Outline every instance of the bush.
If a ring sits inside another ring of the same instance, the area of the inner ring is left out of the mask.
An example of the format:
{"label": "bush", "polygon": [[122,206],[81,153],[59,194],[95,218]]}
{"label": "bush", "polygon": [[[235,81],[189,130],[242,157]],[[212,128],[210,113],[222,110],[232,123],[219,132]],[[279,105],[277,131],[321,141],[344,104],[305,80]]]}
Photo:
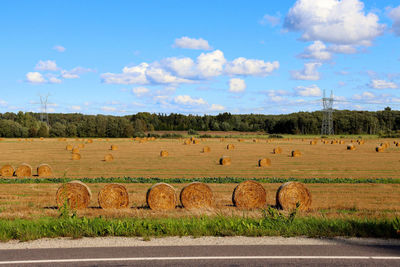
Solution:
{"label": "bush", "polygon": [[188,131],[188,135],[198,135],[198,132],[196,130],[190,129]]}
{"label": "bush", "polygon": [[147,137],[151,137],[160,138],[161,137],[160,134],[154,133],[149,133],[148,132]]}
{"label": "bush", "polygon": [[275,134],[271,134],[267,137],[270,138],[283,138],[283,136],[281,135]]}
{"label": "bush", "polygon": [[204,135],[200,135],[199,138],[212,138],[212,135],[208,134],[202,134]]}
{"label": "bush", "polygon": [[161,138],[172,138],[170,139],[176,138],[180,138],[184,137],[180,134],[174,133],[163,133],[165,134],[161,135]]}
{"label": "bush", "polygon": [[143,132],[134,132],[133,135],[133,137],[141,137],[142,138],[146,136]]}

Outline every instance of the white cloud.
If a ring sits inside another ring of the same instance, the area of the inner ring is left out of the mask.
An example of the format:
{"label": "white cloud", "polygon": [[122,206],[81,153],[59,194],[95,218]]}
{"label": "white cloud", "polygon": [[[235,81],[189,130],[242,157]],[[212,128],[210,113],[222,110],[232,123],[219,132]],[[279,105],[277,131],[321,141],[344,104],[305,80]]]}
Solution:
{"label": "white cloud", "polygon": [[303,86],[299,86],[295,88],[294,89],[296,93],[298,96],[311,97],[319,97],[322,95],[322,91],[321,90],[316,84],[307,87]]}
{"label": "white cloud", "polygon": [[43,61],[41,60],[36,64],[35,69],[35,70],[42,71],[56,71],[60,68],[58,68],[56,62],[51,60]]}
{"label": "white cloud", "polygon": [[323,42],[319,41],[314,41],[312,44],[307,47],[303,53],[299,55],[301,58],[310,59],[320,60],[322,61],[326,60],[330,60],[332,56],[330,52],[328,51],[326,46]]}
{"label": "white cloud", "polygon": [[26,75],[26,81],[30,83],[41,84],[41,83],[45,83],[46,81],[42,75],[41,73],[37,72],[28,72]]}
{"label": "white cloud", "polygon": [[71,106],[70,109],[74,111],[80,111],[81,109],[81,107],[76,105],[75,106]]}
{"label": "white cloud", "polygon": [[372,40],[383,33],[384,29],[384,25],[378,23],[378,16],[371,12],[365,15],[363,2],[356,0],[326,0],[322,1],[308,0],[298,0],[290,10],[285,18],[284,27],[291,31],[298,31],[302,33],[302,39],[306,41],[314,41],[318,40],[335,44],[371,45]]}
{"label": "white cloud", "polygon": [[305,63],[304,65],[304,69],[299,71],[292,71],[291,74],[292,78],[298,80],[318,80],[321,78],[320,77],[318,70],[316,69],[322,65],[321,63],[317,63],[313,62],[315,63]]}
{"label": "white cloud", "polygon": [[215,51],[208,53],[202,53],[197,59],[197,68],[201,76],[206,78],[213,77],[221,75],[223,71],[223,67],[226,62],[223,52],[219,50],[215,50]]}
{"label": "white cloud", "polygon": [[117,110],[115,107],[104,106],[100,108],[102,109],[100,110],[107,112],[113,112]]}
{"label": "white cloud", "polygon": [[55,77],[50,77],[49,80],[50,83],[56,84],[60,84],[62,81],[59,79]]}
{"label": "white cloud", "polygon": [[53,47],[53,49],[59,52],[65,52],[66,48],[60,45],[57,45]]}
{"label": "white cloud", "polygon": [[149,93],[150,90],[148,88],[144,87],[135,87],[137,88],[133,88],[132,92],[137,96],[140,97],[148,93]]}
{"label": "white cloud", "polygon": [[0,106],[4,106],[3,107],[8,105],[8,103],[4,100],[0,99]]}
{"label": "white cloud", "polygon": [[159,84],[172,84],[187,83],[191,83],[191,81],[186,79],[177,77],[173,75],[167,71],[161,68],[157,67],[151,67],[146,70],[146,76],[148,80],[152,83]]}
{"label": "white cloud", "polygon": [[224,106],[217,104],[212,104],[210,108],[209,107],[209,111],[213,112],[218,111],[222,111],[226,109]]}
{"label": "white cloud", "polygon": [[398,36],[400,36],[400,6],[397,7],[392,9],[390,9],[388,14],[389,18],[393,21],[392,28],[393,32]]}
{"label": "white cloud", "polygon": [[371,92],[363,92],[361,95],[357,94],[353,95],[353,99],[360,100],[366,99],[369,100],[374,99],[376,96]]}
{"label": "white cloud", "polygon": [[329,47],[328,50],[334,53],[345,54],[353,54],[357,52],[357,50],[354,46],[350,45],[333,45]]}
{"label": "white cloud", "polygon": [[225,68],[225,73],[232,75],[245,75],[262,76],[266,76],[270,74],[274,70],[279,68],[279,62],[277,61],[270,62],[266,62],[262,60],[252,59],[247,59],[243,57],[239,57],[232,61],[227,64]]}
{"label": "white cloud", "polygon": [[175,46],[176,47],[189,49],[204,50],[210,50],[212,49],[210,45],[209,46],[208,41],[201,38],[197,39],[184,36],[184,37],[179,38],[175,39],[174,47]]}
{"label": "white cloud", "polygon": [[201,98],[197,98],[197,99],[190,97],[192,96],[186,95],[179,95],[174,98],[174,102],[177,104],[186,105],[204,105],[208,104]]}
{"label": "white cloud", "polygon": [[77,67],[74,68],[68,71],[66,70],[62,70],[61,73],[61,77],[65,78],[66,79],[76,79],[81,77],[79,75],[89,72],[93,72],[95,71],[89,68]]}
{"label": "white cloud", "polygon": [[372,80],[369,86],[375,89],[397,89],[398,87],[398,85],[396,83],[388,81],[382,80]]}
{"label": "white cloud", "polygon": [[186,57],[182,58],[170,57],[172,58],[167,58],[163,60],[162,60],[161,64],[169,70],[171,71],[178,76],[183,77],[192,77],[196,76],[196,69],[195,71],[196,66],[195,62],[190,58]]}
{"label": "white cloud", "polygon": [[290,94],[286,91],[284,90],[268,90],[267,93],[268,96],[270,101],[275,102],[281,102],[287,99],[284,97]]}
{"label": "white cloud", "polygon": [[281,23],[280,16],[274,16],[266,14],[266,15],[262,16],[264,17],[258,22],[262,25],[270,24],[270,25],[274,27]]}
{"label": "white cloud", "polygon": [[243,92],[245,89],[246,88],[246,84],[244,80],[243,79],[235,78],[231,78],[229,82],[229,91],[232,92],[236,93]]}

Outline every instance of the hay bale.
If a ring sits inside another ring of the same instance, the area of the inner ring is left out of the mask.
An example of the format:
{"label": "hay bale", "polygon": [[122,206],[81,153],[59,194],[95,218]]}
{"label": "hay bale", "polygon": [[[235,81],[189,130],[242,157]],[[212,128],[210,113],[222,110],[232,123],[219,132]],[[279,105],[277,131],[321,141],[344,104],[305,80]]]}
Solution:
{"label": "hay bale", "polygon": [[116,145],[111,145],[111,146],[110,150],[114,151],[118,150],[118,146]]}
{"label": "hay bale", "polygon": [[87,142],[88,143],[90,144],[94,142],[93,141],[92,139],[88,139]]}
{"label": "hay bale", "polygon": [[396,144],[396,147],[399,147],[400,145],[400,143],[398,141]]}
{"label": "hay bale", "polygon": [[258,143],[259,142],[258,139],[253,139],[254,144],[255,143]]}
{"label": "hay bale", "polygon": [[80,160],[81,159],[81,155],[78,153],[72,153],[72,160]]}
{"label": "hay bale", "polygon": [[232,144],[228,144],[227,146],[227,150],[232,150],[236,147]]}
{"label": "hay bale", "polygon": [[63,206],[67,201],[68,206],[73,209],[84,209],[88,207],[92,195],[89,187],[83,183],[79,181],[72,181],[65,184],[61,185],[57,191],[56,196],[56,201],[59,208]]}
{"label": "hay bale", "polygon": [[0,170],[0,175],[3,177],[12,177],[14,175],[14,171],[15,171],[13,166],[9,164],[7,164],[3,166],[2,167]]}
{"label": "hay bale", "polygon": [[375,152],[384,152],[385,148],[382,146],[377,146],[375,150],[377,151]]}
{"label": "hay bale", "polygon": [[220,158],[219,163],[220,165],[224,165],[228,166],[231,165],[231,158],[229,157],[224,156]]}
{"label": "hay bale", "polygon": [[312,140],[311,142],[310,140],[310,145],[316,145],[317,143],[317,141],[316,140]]}
{"label": "hay bale", "polygon": [[210,208],[214,206],[214,202],[213,193],[211,189],[207,184],[199,182],[193,182],[186,186],[181,190],[180,196],[180,200],[184,208],[189,209],[193,209]]}
{"label": "hay bale", "polygon": [[347,144],[347,150],[355,150],[356,148],[353,144],[349,144],[348,146]]}
{"label": "hay bale", "polygon": [[266,167],[271,165],[271,160],[267,158],[263,158],[258,161],[258,166],[261,167]]}
{"label": "hay bale", "polygon": [[104,157],[104,161],[106,162],[110,162],[114,160],[114,158],[112,154],[106,154]]}
{"label": "hay bale", "polygon": [[171,210],[175,208],[177,203],[177,199],[175,190],[171,185],[164,183],[158,183],[149,188],[146,195],[146,201],[148,206],[153,210]]}
{"label": "hay bale", "polygon": [[68,151],[72,151],[73,147],[71,144],[68,144],[66,147],[67,152]]}
{"label": "hay bale", "polygon": [[72,150],[73,155],[74,153],[77,154],[75,153],[80,153],[80,151],[78,147],[74,147]]}
{"label": "hay bale", "polygon": [[294,150],[291,152],[291,156],[294,157],[300,157],[302,155],[300,151],[296,150]]}
{"label": "hay bale", "polygon": [[40,177],[51,177],[53,175],[52,170],[52,168],[47,164],[40,164],[37,168],[37,175]]}
{"label": "hay bale", "polygon": [[169,151],[163,150],[160,152],[160,156],[163,157],[168,157],[169,153],[167,152]]}
{"label": "hay bale", "polygon": [[244,139],[238,139],[238,142],[244,142]]}
{"label": "hay bale", "polygon": [[40,140],[44,140],[44,137],[40,137]]}
{"label": "hay bale", "polygon": [[125,186],[119,184],[113,183],[112,184],[108,184],[103,187],[100,191],[98,195],[98,203],[101,208],[106,209],[116,209],[127,208],[129,204],[129,197],[128,192]]}
{"label": "hay bale", "polygon": [[206,146],[204,147],[203,148],[202,152],[205,153],[207,153],[211,151],[210,147]]}
{"label": "hay bale", "polygon": [[81,149],[83,149],[85,146],[85,144],[81,143],[79,145],[78,143],[78,148]]}
{"label": "hay bale", "polygon": [[256,208],[263,208],[266,203],[266,191],[260,183],[253,181],[248,180],[243,182],[236,186],[233,192],[232,196],[232,200],[234,205],[239,208],[249,208],[247,209]]}
{"label": "hay bale", "polygon": [[382,143],[379,145],[385,148],[385,149],[389,147],[389,143],[387,142],[383,143]]}
{"label": "hay bale", "polygon": [[297,182],[287,182],[280,186],[276,194],[276,203],[277,207],[286,210],[291,210],[296,208],[296,203],[300,203],[299,210],[309,210],[312,200],[311,195],[307,188],[301,183]]}
{"label": "hay bale", "polygon": [[185,140],[184,141],[184,145],[190,145],[191,144],[191,140],[187,139]]}
{"label": "hay bale", "polygon": [[278,154],[282,153],[282,149],[279,147],[277,147],[273,149],[273,154]]}
{"label": "hay bale", "polygon": [[25,163],[24,163],[17,167],[17,169],[15,171],[15,176],[18,177],[28,177],[32,176],[32,168],[29,164]]}
{"label": "hay bale", "polygon": [[194,144],[198,144],[201,142],[197,139],[195,139],[191,142]]}

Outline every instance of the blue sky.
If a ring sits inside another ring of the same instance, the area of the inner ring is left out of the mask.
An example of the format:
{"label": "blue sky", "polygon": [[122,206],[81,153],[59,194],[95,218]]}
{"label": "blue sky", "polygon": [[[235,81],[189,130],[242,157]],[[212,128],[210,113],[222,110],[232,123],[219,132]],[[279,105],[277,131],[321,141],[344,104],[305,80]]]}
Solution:
{"label": "blue sky", "polygon": [[398,1],[324,0],[274,1],[161,1],[2,1],[0,12],[0,78],[0,112],[40,111],[40,95],[48,97],[50,112],[125,115],[140,112],[199,114],[217,114],[221,112],[275,114],[320,110],[323,90],[333,90],[336,101],[334,107],[338,109],[365,110],[380,110],[387,106],[400,109],[400,6]]}

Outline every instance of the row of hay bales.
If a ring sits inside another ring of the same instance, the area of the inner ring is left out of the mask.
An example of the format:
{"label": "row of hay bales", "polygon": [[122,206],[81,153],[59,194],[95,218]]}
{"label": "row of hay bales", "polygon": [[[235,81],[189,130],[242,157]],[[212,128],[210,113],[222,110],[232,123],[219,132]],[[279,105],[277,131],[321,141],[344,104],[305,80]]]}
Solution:
{"label": "row of hay bales", "polygon": [[[31,177],[32,175],[32,168],[29,164],[25,163],[22,163],[16,168],[9,164],[7,164],[1,167],[0,171],[0,175],[3,177],[12,177],[14,176],[20,178],[27,177]],[[37,176],[40,177],[50,177],[53,175],[52,168],[47,164],[41,164],[36,168],[37,172]]]}
{"label": "row of hay bales", "polygon": [[[294,209],[299,204],[299,210],[309,210],[312,200],[311,195],[307,188],[301,183],[297,182],[287,182],[279,187],[276,193],[276,207],[286,210]],[[266,192],[264,188],[260,183],[250,180],[241,183],[236,186],[232,194],[232,202],[236,207],[246,209],[264,208],[266,205]],[[187,209],[208,209],[215,208],[214,195],[211,189],[207,184],[199,182],[193,182],[183,188],[178,196],[183,207]],[[90,188],[85,184],[79,181],[72,181],[61,186],[57,191],[56,196],[56,200],[58,207],[62,207],[67,203],[71,208],[78,209],[88,208],[92,195]],[[177,194],[175,188],[166,183],[157,183],[149,188],[146,194],[146,201],[149,208],[153,210],[170,210],[175,209],[178,204]],[[106,209],[114,209],[127,208],[129,205],[129,197],[128,192],[125,186],[113,183],[114,184],[108,184],[101,189],[98,195],[98,203],[101,208]]]}

